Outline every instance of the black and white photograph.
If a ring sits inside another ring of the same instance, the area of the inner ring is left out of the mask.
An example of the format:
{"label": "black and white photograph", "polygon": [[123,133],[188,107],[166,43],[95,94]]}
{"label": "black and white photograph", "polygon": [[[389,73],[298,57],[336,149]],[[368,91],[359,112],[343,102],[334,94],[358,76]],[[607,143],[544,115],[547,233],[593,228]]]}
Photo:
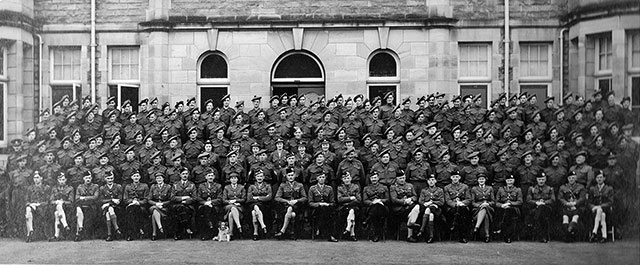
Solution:
{"label": "black and white photograph", "polygon": [[0,264],[563,264],[640,264],[640,0],[0,0]]}

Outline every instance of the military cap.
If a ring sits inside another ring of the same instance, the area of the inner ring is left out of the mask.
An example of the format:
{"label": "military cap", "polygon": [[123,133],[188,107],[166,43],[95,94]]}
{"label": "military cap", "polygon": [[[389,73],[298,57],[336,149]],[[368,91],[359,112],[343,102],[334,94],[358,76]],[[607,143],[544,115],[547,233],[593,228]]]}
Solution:
{"label": "military cap", "polygon": [[453,97],[451,101],[454,102],[458,100],[461,100],[461,96],[459,95],[457,95]]}
{"label": "military cap", "polygon": [[115,116],[116,114],[116,110],[110,110],[107,114],[106,118],[107,117],[110,118],[111,116]]}
{"label": "military cap", "polygon": [[530,127],[526,129],[525,130],[523,133],[523,135],[526,135],[527,132],[529,132],[533,133],[533,129],[534,128]]}
{"label": "military cap", "polygon": [[367,133],[363,135],[361,139],[361,141],[363,141],[364,143],[365,139],[370,138],[371,138],[371,134],[369,133]]}
{"label": "military cap", "polygon": [[166,127],[162,127],[159,132],[159,133],[157,134],[162,135],[162,133],[166,131],[167,133],[168,131],[168,127],[164,126]]}
{"label": "military cap", "polygon": [[548,101],[555,100],[555,97],[553,96],[549,96],[551,97],[547,97],[544,101],[544,103],[548,103]]}
{"label": "military cap", "polygon": [[402,106],[403,105],[407,103],[411,103],[411,101],[410,97],[405,98],[402,102]]}
{"label": "military cap", "polygon": [[395,138],[392,140],[392,144],[393,142],[394,144],[402,142],[403,137],[401,136],[399,136]]}
{"label": "military cap", "polygon": [[176,135],[173,136],[168,139],[168,142],[172,142],[170,141],[174,140],[178,141],[178,136]]}
{"label": "military cap", "polygon": [[124,153],[126,154],[131,151],[131,152],[135,152],[134,147],[136,146],[133,145],[129,146],[129,147],[125,149]]}
{"label": "military cap", "polygon": [[158,98],[156,97],[155,97],[150,100],[150,104],[153,104],[155,101],[157,103],[158,102]]}
{"label": "military cap", "polygon": [[435,97],[438,98],[444,98],[445,94],[443,93],[436,92]]}
{"label": "military cap", "polygon": [[434,139],[438,137],[442,137],[441,131],[437,131],[439,132],[436,132],[433,136]]}
{"label": "military cap", "polygon": [[[384,135],[386,135],[390,132],[388,131],[393,131],[393,128],[392,127],[388,127],[386,130],[385,128]],[[394,132],[395,134],[395,131]]]}
{"label": "military cap", "polygon": [[26,130],[24,135],[27,136],[32,132],[37,132],[34,130],[36,129],[32,127]]}
{"label": "military cap", "polygon": [[259,101],[263,98],[260,96],[254,95],[251,101],[253,102],[254,101]]}
{"label": "military cap", "polygon": [[131,100],[128,99],[124,101],[121,106],[123,108],[129,105],[130,107],[131,103]]}
{"label": "military cap", "polygon": [[161,172],[157,172],[154,174],[154,178],[158,178],[156,177],[161,176],[163,178],[165,178],[165,174]]}
{"label": "military cap", "polygon": [[531,117],[534,118],[536,117],[534,116],[541,115],[540,112],[541,114],[541,110],[537,110],[533,112]]}
{"label": "military cap", "polygon": [[379,107],[372,107],[369,111],[369,113],[372,113],[377,110],[378,111],[380,111]]}
{"label": "military cap", "polygon": [[418,153],[419,153],[419,152],[424,154],[424,150],[423,152],[422,148],[418,147],[419,148],[415,148],[412,153],[414,155]]}
{"label": "military cap", "polygon": [[482,98],[482,94],[478,94],[474,96],[473,99],[474,102]]}
{"label": "military cap", "polygon": [[561,113],[564,113],[564,108],[560,108],[558,109],[554,112],[554,116],[555,114],[556,116]]}
{"label": "military cap", "polygon": [[160,157],[161,153],[160,151],[157,151],[153,153],[150,157],[151,160],[155,159],[156,157]]}
{"label": "military cap", "polygon": [[393,96],[394,96],[394,92],[392,91],[388,91],[390,92],[385,93],[384,97],[385,101],[388,97]]}
{"label": "military cap", "polygon": [[198,128],[194,126],[190,127],[187,131],[187,135],[189,135],[193,132],[196,132],[197,134],[197,130]]}
{"label": "military cap", "polygon": [[49,129],[48,127],[47,133],[52,133],[50,132],[55,131],[55,127],[50,127]]}
{"label": "military cap", "polygon": [[344,141],[346,142],[344,143],[351,142],[353,143],[354,142],[352,138],[350,137],[346,137]]}
{"label": "military cap", "polygon": [[182,154],[180,153],[176,153],[172,155],[171,159],[172,161],[176,161],[178,159],[182,158]]}
{"label": "military cap", "polygon": [[531,155],[533,154],[531,150],[527,150],[529,151],[525,151],[523,154],[522,152],[521,159],[524,159],[527,155]]}
{"label": "military cap", "polygon": [[197,159],[200,159],[205,158],[205,159],[209,157],[210,156],[209,153],[205,152],[200,154],[197,156]]}
{"label": "military cap", "polygon": [[514,101],[518,99],[518,95],[517,94],[513,94],[509,99],[509,101]]}
{"label": "military cap", "polygon": [[462,101],[466,101],[467,99],[471,99],[473,96],[469,94],[465,95],[461,98]]}
{"label": "military cap", "polygon": [[628,96],[624,96],[626,97],[623,97],[620,103],[621,105],[624,104],[625,101],[631,101],[631,98]]}
{"label": "military cap", "polygon": [[228,94],[224,95],[221,99],[221,102],[224,102],[226,100],[230,100],[230,94]]}
{"label": "military cap", "polygon": [[477,124],[479,125],[476,125],[472,131],[473,132],[475,133],[476,132],[479,130],[483,129],[483,128],[482,124]]}
{"label": "military cap", "polygon": [[326,144],[328,144],[329,146],[330,142],[326,139],[323,139],[323,141],[321,141],[321,145]]}
{"label": "military cap", "polygon": [[450,172],[450,176],[459,176],[460,174],[459,170],[453,170]]}
{"label": "military cap", "polygon": [[485,173],[480,173],[477,175],[477,179],[478,179],[482,178],[487,179],[487,175],[486,177]]}
{"label": "military cap", "polygon": [[508,149],[507,147],[506,147],[502,149],[497,152],[497,156],[500,156],[507,153]]}
{"label": "military cap", "polygon": [[50,110],[47,108],[45,109],[44,110],[40,112],[40,116],[43,116],[46,112],[46,114],[50,114]]}
{"label": "military cap", "polygon": [[275,100],[280,100],[280,97],[276,95],[275,95],[271,97],[269,101],[270,102],[274,101]]}
{"label": "military cap", "polygon": [[433,94],[429,94],[426,98],[427,102],[428,101],[432,99],[434,99],[437,97]]}
{"label": "military cap", "polygon": [[140,105],[144,103],[148,103],[149,101],[149,99],[145,97],[146,98],[144,98],[137,104]]}
{"label": "military cap", "polygon": [[178,108],[179,105],[183,105],[184,107],[184,101],[179,101],[175,103],[174,108]]}
{"label": "military cap", "polygon": [[267,150],[265,149],[260,149],[259,151],[255,153],[255,155],[256,157],[263,154],[267,154]]}
{"label": "military cap", "polygon": [[460,134],[460,136],[461,138],[466,137],[468,137],[468,135],[467,131],[462,131]]}
{"label": "military cap", "polygon": [[605,96],[605,98],[607,98],[612,95],[616,96],[615,95],[615,92],[613,91],[609,91]]}
{"label": "military cap", "polygon": [[563,101],[565,101],[573,96],[573,93],[571,92],[569,92],[563,96]]}
{"label": "military cap", "polygon": [[192,102],[195,102],[196,100],[196,98],[194,97],[190,97],[192,98],[188,98],[186,102],[186,105],[188,105]]}
{"label": "military cap", "polygon": [[578,174],[574,171],[569,171],[567,175],[568,176],[575,176]]}
{"label": "military cap", "polygon": [[66,114],[66,118],[67,120],[71,118],[71,117],[75,117],[77,113],[76,111],[74,111],[70,112],[67,116]]}
{"label": "military cap", "polygon": [[475,157],[479,157],[480,153],[476,151],[475,151],[471,153],[467,156],[467,159],[471,159]]}
{"label": "military cap", "polygon": [[371,101],[372,105],[376,105],[376,101],[377,102],[381,101],[381,98],[378,96],[374,97]]}
{"label": "military cap", "polygon": [[515,181],[515,176],[512,174],[508,174],[510,175],[507,175],[505,179],[514,179]]}
{"label": "military cap", "polygon": [[550,161],[554,159],[552,158],[558,157],[560,153],[556,151],[554,152],[552,152],[549,156],[548,158]]}
{"label": "military cap", "polygon": [[16,146],[21,146],[23,142],[23,140],[18,138],[14,139],[13,139],[10,141],[11,145],[15,147]]}
{"label": "military cap", "polygon": [[239,108],[244,106],[244,102],[242,99],[241,101],[237,101],[235,105],[236,108]]}
{"label": "military cap", "polygon": [[546,178],[547,177],[545,173],[542,172],[535,177],[537,178]]}
{"label": "military cap", "polygon": [[110,148],[113,149],[117,146],[121,145],[120,144],[120,142],[118,141],[114,141],[110,144]]}
{"label": "military cap", "polygon": [[91,95],[88,95],[82,98],[83,102],[86,101],[91,101]]}
{"label": "military cap", "polygon": [[449,155],[449,154],[448,150],[444,150],[438,155],[438,159],[442,159],[445,155]]}
{"label": "military cap", "polygon": [[431,123],[427,124],[426,129],[428,129],[432,127],[436,127],[437,124],[434,122],[429,122]]}
{"label": "military cap", "polygon": [[587,152],[583,150],[584,151],[580,151],[575,154],[575,157],[582,156],[584,156],[586,158],[588,156]]}
{"label": "military cap", "polygon": [[608,159],[615,159],[617,158],[617,154],[613,152],[609,152],[608,157]]}
{"label": "military cap", "polygon": [[353,152],[357,151],[352,147],[350,147],[346,149],[344,153],[345,156],[352,152]]}
{"label": "military cap", "polygon": [[516,138],[512,138],[508,143],[508,145],[512,145],[514,143],[518,143],[517,139]]}
{"label": "military cap", "polygon": [[401,169],[400,169],[396,171],[396,177],[400,177],[405,176],[405,171]]}
{"label": "military cap", "polygon": [[70,136],[68,135],[64,137],[61,139],[61,144],[65,142],[66,141],[72,142],[70,141],[72,141]]}
{"label": "military cap", "polygon": [[103,158],[108,158],[109,160],[109,154],[106,152],[102,152],[104,153],[99,154],[98,158],[100,159]]}
{"label": "military cap", "polygon": [[517,111],[517,107],[512,107],[508,109],[507,108],[507,113],[509,114],[513,112],[516,112]]}
{"label": "military cap", "polygon": [[14,160],[19,161],[27,159],[28,156],[25,154],[23,154],[17,157],[16,158],[16,159]]}
{"label": "military cap", "polygon": [[111,102],[116,103],[116,97],[114,96],[112,96],[108,98],[106,102],[108,104],[113,103]]}
{"label": "military cap", "polygon": [[483,135],[484,138],[486,138],[490,135],[493,136],[493,132],[491,130],[487,130]]}
{"label": "military cap", "polygon": [[313,155],[313,159],[317,158],[319,155],[323,155],[324,156],[323,152],[321,151],[316,151]]}
{"label": "military cap", "polygon": [[630,124],[627,124],[621,127],[623,128],[620,129],[625,130],[633,130],[634,126],[632,123],[628,123]]}

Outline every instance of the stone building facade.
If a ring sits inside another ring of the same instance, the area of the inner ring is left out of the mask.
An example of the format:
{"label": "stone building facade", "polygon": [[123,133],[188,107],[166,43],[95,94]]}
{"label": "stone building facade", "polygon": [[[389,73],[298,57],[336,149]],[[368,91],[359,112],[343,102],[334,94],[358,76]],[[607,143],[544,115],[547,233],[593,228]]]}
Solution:
{"label": "stone building facade", "polygon": [[[129,99],[136,102],[144,97],[158,97],[160,101],[174,103],[195,95],[200,105],[208,98],[218,99],[229,92],[233,101],[248,100],[255,95],[266,97],[277,94],[308,94],[309,101],[321,95],[341,94],[347,97],[361,94],[370,98],[389,91],[396,93],[396,98],[416,97],[437,92],[453,95],[482,93],[484,102],[490,102],[500,93],[536,93],[539,99],[548,96],[560,97],[569,92],[590,97],[596,89],[615,91],[618,98],[631,95],[633,105],[640,107],[640,5],[638,1],[609,0],[531,0],[511,1],[509,21],[510,48],[508,52],[509,90],[505,89],[505,0],[408,0],[404,1],[370,0],[96,0],[94,9],[90,0],[0,0],[0,64],[1,114],[0,147],[5,147],[9,139],[18,138],[37,121],[39,113],[66,94],[77,99],[89,95],[103,106],[108,96],[116,96],[120,102]],[[95,75],[90,69],[94,59]]]}

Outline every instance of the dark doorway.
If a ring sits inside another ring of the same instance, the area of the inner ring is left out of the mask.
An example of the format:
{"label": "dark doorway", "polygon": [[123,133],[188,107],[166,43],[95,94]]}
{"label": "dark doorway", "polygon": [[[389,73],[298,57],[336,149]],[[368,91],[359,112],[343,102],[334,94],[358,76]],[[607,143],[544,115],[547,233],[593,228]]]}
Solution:
{"label": "dark doorway", "polygon": [[[536,95],[537,99],[536,104],[540,109],[544,109],[545,105],[544,100],[546,99],[547,95],[547,91],[548,85],[541,84],[535,85],[537,84],[531,84],[527,85],[520,85],[520,92],[521,94],[526,92],[529,95]],[[560,102],[556,100],[555,100],[556,104]]]}
{"label": "dark doorway", "polygon": [[212,99],[214,108],[221,108],[222,104],[221,100],[223,96],[225,96],[228,92],[228,88],[223,86],[207,86],[205,87],[200,87],[200,110],[204,111],[206,109],[204,104],[207,100]]}
{"label": "dark doorway", "polygon": [[376,97],[380,97],[383,106],[386,102],[384,98],[385,94],[391,91],[394,97],[394,101],[393,104],[395,105],[398,100],[397,97],[397,85],[370,85],[369,88],[369,99],[371,100]]}
{"label": "dark doorway", "polygon": [[488,85],[481,84],[477,84],[471,85],[472,84],[468,84],[466,85],[460,85],[460,95],[464,96],[467,95],[472,95],[474,96],[478,94],[481,94],[481,98],[483,103],[483,107],[487,107],[488,93]]}
{"label": "dark doorway", "polygon": [[[109,88],[109,96],[115,96],[117,101],[117,107],[120,108],[125,100],[130,100],[132,107],[133,112],[136,113],[138,112],[139,94],[139,87],[132,85],[110,85]],[[121,93],[118,96],[118,90]]]}

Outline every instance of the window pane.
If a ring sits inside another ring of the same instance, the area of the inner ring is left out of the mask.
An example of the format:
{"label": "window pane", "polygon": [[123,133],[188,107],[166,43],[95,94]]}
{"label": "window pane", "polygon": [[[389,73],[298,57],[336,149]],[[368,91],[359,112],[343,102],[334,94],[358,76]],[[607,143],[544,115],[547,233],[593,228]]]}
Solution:
{"label": "window pane", "polygon": [[117,47],[111,49],[111,80],[127,80],[134,81],[139,80],[138,70],[139,64],[139,54],[138,47]]}
{"label": "window pane", "polygon": [[631,102],[632,106],[640,107],[640,77],[633,77],[632,80],[631,84],[632,90],[632,98]]}
{"label": "window pane", "polygon": [[[288,56],[279,63],[276,70],[275,69],[274,78],[322,78],[322,72],[319,65],[314,59],[307,55],[303,54],[295,54]],[[225,78],[226,76],[226,70],[225,72]]]}
{"label": "window pane", "polygon": [[4,141],[4,131],[5,133],[4,123],[6,116],[5,118],[4,108],[5,100],[4,96],[5,89],[5,85],[4,83],[0,83],[0,141]]}
{"label": "window pane", "polygon": [[4,56],[4,47],[0,47],[0,76],[4,76],[5,75],[4,68],[5,59]]}
{"label": "window pane", "polygon": [[217,54],[211,54],[206,57],[201,63],[200,76],[202,78],[228,78],[228,69],[226,60],[221,56]]}
{"label": "window pane", "polygon": [[384,52],[376,54],[370,61],[369,66],[369,76],[374,77],[393,77],[397,76],[396,62],[394,56]]}
{"label": "window pane", "polygon": [[640,32],[634,32],[631,38],[631,67],[634,68],[639,68],[640,66]]}
{"label": "window pane", "polygon": [[520,58],[520,75],[523,77],[548,77],[549,75],[548,63],[550,59],[548,51],[550,45],[545,43],[521,43],[520,46],[521,50],[525,51],[525,56]]}
{"label": "window pane", "polygon": [[54,80],[80,80],[81,76],[80,65],[81,65],[80,58],[80,47],[60,47],[52,49],[53,55],[53,74]]}

